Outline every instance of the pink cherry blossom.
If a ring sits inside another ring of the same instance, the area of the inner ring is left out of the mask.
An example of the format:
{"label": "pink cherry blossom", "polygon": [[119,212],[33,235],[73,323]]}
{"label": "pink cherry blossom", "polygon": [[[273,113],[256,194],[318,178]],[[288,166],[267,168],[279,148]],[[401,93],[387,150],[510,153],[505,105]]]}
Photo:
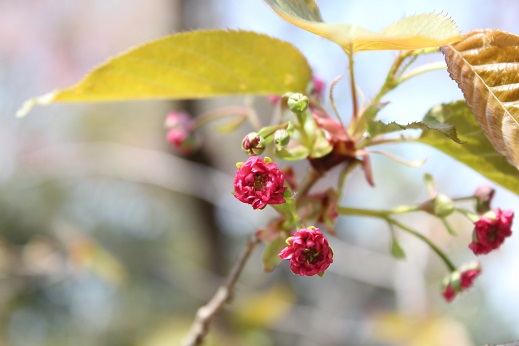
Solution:
{"label": "pink cherry blossom", "polygon": [[333,261],[333,252],[326,239],[319,229],[314,227],[307,227],[309,228],[299,230],[291,237],[286,240],[288,245],[278,256],[283,259],[291,261],[290,267],[293,273],[303,276],[323,275],[325,271]]}
{"label": "pink cherry blossom", "polygon": [[275,163],[266,163],[260,156],[251,156],[246,162],[241,165],[236,173],[234,183],[234,196],[244,203],[251,204],[254,209],[263,209],[268,204],[282,204],[286,202],[284,198],[283,194],[286,189],[284,186],[284,176],[282,172]]}

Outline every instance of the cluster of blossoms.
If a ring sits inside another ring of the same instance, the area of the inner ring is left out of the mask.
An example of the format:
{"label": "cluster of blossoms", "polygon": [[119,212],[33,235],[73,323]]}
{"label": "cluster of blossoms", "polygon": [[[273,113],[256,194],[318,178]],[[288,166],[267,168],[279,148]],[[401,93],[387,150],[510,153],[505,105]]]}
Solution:
{"label": "cluster of blossoms", "polygon": [[[299,155],[297,151],[288,151],[301,146],[297,139],[306,138],[313,138],[313,145],[323,150],[314,152],[312,148],[303,150],[314,170],[322,173],[341,163],[348,161],[355,153],[349,136],[342,124],[329,117],[323,109],[313,106],[311,100],[322,96],[324,85],[321,80],[314,78],[308,97],[302,94],[292,93],[285,94],[289,110],[297,116],[297,130],[301,132],[312,128],[320,134],[313,133],[296,136],[296,143],[290,142],[294,132],[294,126],[290,121],[281,125],[265,127],[256,132],[252,132],[245,136],[242,142],[242,149],[250,156],[246,161],[238,163],[234,183],[234,197],[244,203],[251,205],[254,210],[261,210],[272,204],[281,215],[262,231],[263,240],[267,242],[278,239],[280,234],[292,235],[286,239],[287,246],[278,254],[279,258],[289,261],[291,271],[295,274],[303,276],[323,275],[333,261],[333,251],[320,229],[312,226],[296,230],[296,226],[303,221],[310,224],[314,222],[321,224],[328,233],[333,234],[338,212],[338,192],[332,188],[320,193],[303,193],[298,196],[297,205],[291,196],[292,191],[300,190],[291,169],[283,171],[267,156],[264,160],[259,156],[264,152],[269,144],[274,144],[275,153],[289,153]],[[474,222],[472,241],[468,246],[475,255],[483,255],[499,248],[512,233],[511,229],[514,215],[512,210],[491,209],[490,205],[494,196],[495,190],[487,186],[480,186],[471,197],[476,201],[475,210],[478,215],[468,211],[464,211]],[[167,140],[181,153],[188,154],[196,147],[195,132],[196,122],[184,112],[172,112],[167,116],[165,124],[168,129]],[[445,255],[440,254],[452,272],[443,280],[442,295],[449,303],[459,294],[469,289],[481,272],[480,262],[474,262],[456,269]],[[422,210],[443,220],[457,210],[452,199],[445,195],[434,193],[431,199],[420,205],[414,210]],[[373,184],[368,158],[363,161],[363,167],[368,183]],[[271,97],[272,101],[279,102],[281,98]],[[318,142],[319,135],[326,143]]]}
{"label": "cluster of blossoms", "polygon": [[[254,209],[262,209],[269,204],[273,205],[285,203],[284,194],[287,188],[284,184],[284,174],[278,167],[267,158],[263,160],[260,156],[252,156],[244,163],[239,163],[234,182],[234,196],[243,203],[251,204]],[[323,275],[325,271],[333,261],[333,252],[326,239],[319,228],[309,227],[299,230],[285,242],[289,245],[279,254],[280,258],[291,261],[290,267],[293,273],[304,276]]]}

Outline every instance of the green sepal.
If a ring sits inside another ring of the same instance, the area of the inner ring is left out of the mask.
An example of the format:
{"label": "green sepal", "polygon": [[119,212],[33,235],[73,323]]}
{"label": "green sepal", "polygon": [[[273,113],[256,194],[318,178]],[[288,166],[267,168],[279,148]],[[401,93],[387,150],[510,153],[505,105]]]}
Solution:
{"label": "green sepal", "polygon": [[309,152],[308,155],[313,158],[319,158],[325,156],[333,150],[333,146],[329,143],[325,136],[323,131],[318,127],[313,117],[307,111],[298,115],[298,119],[300,123],[299,131],[301,132],[299,140],[301,144],[307,147]]}
{"label": "green sepal", "polygon": [[264,271],[269,272],[273,270],[281,263],[282,259],[278,255],[286,246],[284,232],[276,238],[267,244],[264,249],[262,257],[263,263],[263,267]]}
{"label": "green sepal", "polygon": [[296,146],[288,148],[284,148],[280,150],[276,150],[275,152],[276,156],[284,160],[290,161],[294,161],[306,159],[308,156],[310,152],[310,150],[306,147],[302,145],[296,145]]}
{"label": "green sepal", "polygon": [[318,158],[323,157],[330,153],[333,149],[333,147],[328,141],[325,137],[324,133],[320,130],[319,129],[310,152],[310,157],[314,158]]}
{"label": "green sepal", "polygon": [[392,237],[391,246],[391,255],[396,259],[405,259],[406,257],[405,251],[404,251],[395,235],[393,233]]}

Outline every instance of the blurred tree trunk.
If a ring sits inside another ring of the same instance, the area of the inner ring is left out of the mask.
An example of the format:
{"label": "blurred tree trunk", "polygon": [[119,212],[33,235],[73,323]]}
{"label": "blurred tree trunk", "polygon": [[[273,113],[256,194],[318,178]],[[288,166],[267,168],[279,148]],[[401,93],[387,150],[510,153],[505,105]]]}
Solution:
{"label": "blurred tree trunk", "polygon": [[[203,232],[202,236],[207,244],[206,248],[209,250],[208,258],[212,259],[207,264],[208,268],[218,274],[225,275],[225,250],[222,238],[222,232],[215,218],[215,206],[212,204],[203,200],[198,200],[196,204],[197,210],[195,214],[199,217]],[[208,0],[199,1],[197,0],[176,0],[171,3],[173,18],[173,32],[192,30],[194,28],[198,28],[209,26],[215,21],[211,14],[212,1]],[[175,102],[175,108],[183,110],[194,116],[200,112],[200,103],[203,100],[186,100]],[[187,158],[187,159],[194,162],[213,167],[209,154],[203,148]]]}

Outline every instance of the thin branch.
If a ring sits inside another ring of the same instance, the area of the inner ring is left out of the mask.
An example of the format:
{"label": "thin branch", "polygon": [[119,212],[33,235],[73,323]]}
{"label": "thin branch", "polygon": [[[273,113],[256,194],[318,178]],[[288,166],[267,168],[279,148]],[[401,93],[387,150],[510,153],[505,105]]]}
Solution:
{"label": "thin branch", "polygon": [[224,305],[230,301],[237,281],[244,267],[252,252],[261,241],[253,235],[248,241],[245,248],[231,270],[224,285],[219,287],[216,293],[207,304],[199,308],[196,314],[195,319],[187,336],[183,342],[183,346],[192,346],[201,345],[209,330],[211,322]]}

